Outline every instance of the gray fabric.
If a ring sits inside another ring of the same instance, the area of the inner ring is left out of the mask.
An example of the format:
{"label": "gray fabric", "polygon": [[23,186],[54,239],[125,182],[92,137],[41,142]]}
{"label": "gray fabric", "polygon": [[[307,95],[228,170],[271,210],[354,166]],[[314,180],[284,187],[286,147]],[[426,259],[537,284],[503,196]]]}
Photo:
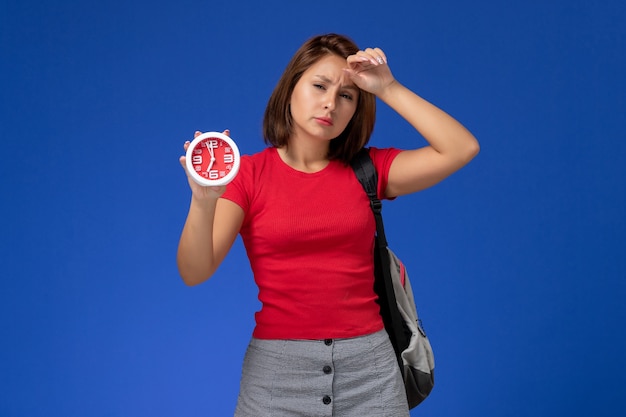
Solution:
{"label": "gray fabric", "polygon": [[410,408],[417,406],[429,395],[434,385],[434,369],[435,365],[433,352],[429,340],[421,326],[418,318],[412,289],[408,274],[402,263],[388,247],[391,277],[394,289],[396,304],[403,319],[411,334],[408,346],[401,353],[405,386]]}
{"label": "gray fabric", "polygon": [[314,340],[271,340],[251,339],[244,360],[240,391],[235,417],[289,417],[293,416],[386,417],[408,417],[409,413],[403,381],[394,352],[386,332],[382,331],[369,335],[352,339]]}
{"label": "gray fabric", "polygon": [[397,304],[400,312],[404,320],[411,331],[412,335],[408,348],[402,352],[403,365],[412,367],[426,374],[430,374],[435,366],[434,357],[430,343],[419,323],[416,310],[412,288],[408,276],[401,262],[392,251],[388,249],[391,265],[391,269],[395,295]]}

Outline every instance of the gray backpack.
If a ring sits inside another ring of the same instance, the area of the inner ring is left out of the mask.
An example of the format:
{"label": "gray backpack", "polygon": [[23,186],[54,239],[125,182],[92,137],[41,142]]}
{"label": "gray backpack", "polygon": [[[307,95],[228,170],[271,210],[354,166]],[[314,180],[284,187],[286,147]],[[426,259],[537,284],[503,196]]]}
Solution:
{"label": "gray backpack", "polygon": [[411,286],[405,266],[394,253],[388,248],[381,214],[382,204],[377,195],[377,173],[367,149],[362,149],[354,158],[351,165],[368,196],[376,221],[376,235],[374,261],[375,265],[375,290],[378,295],[381,313],[385,327],[395,351],[404,381],[409,406],[410,410],[421,403],[430,393],[434,385],[434,358],[431,346],[418,317]]}

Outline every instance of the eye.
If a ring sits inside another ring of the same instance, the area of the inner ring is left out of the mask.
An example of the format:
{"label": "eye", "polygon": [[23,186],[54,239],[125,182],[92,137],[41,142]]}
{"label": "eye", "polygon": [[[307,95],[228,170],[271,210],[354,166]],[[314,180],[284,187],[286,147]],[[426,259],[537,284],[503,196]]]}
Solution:
{"label": "eye", "polygon": [[353,100],[353,96],[351,94],[347,93],[341,93],[340,95],[341,97],[351,101]]}
{"label": "eye", "polygon": [[314,84],[314,86],[313,84],[314,88],[322,90],[325,90],[325,86],[321,84]]}

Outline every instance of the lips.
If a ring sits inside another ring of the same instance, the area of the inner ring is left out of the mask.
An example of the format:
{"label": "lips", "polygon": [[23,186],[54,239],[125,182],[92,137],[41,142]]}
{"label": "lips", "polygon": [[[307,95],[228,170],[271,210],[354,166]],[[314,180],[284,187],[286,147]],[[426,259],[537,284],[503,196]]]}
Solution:
{"label": "lips", "polygon": [[316,120],[321,124],[327,126],[332,126],[333,124],[333,122],[331,118],[325,117],[316,117],[315,120]]}

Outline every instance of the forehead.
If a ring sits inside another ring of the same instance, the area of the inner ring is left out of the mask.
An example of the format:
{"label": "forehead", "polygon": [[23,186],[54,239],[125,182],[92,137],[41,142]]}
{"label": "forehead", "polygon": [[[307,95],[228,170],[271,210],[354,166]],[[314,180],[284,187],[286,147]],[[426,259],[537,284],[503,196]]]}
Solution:
{"label": "forehead", "polygon": [[324,79],[332,83],[340,84],[345,87],[354,85],[350,79],[344,73],[343,69],[347,67],[346,60],[338,55],[330,54],[332,55],[327,55],[321,58],[307,69],[303,74],[303,77],[315,77]]}

